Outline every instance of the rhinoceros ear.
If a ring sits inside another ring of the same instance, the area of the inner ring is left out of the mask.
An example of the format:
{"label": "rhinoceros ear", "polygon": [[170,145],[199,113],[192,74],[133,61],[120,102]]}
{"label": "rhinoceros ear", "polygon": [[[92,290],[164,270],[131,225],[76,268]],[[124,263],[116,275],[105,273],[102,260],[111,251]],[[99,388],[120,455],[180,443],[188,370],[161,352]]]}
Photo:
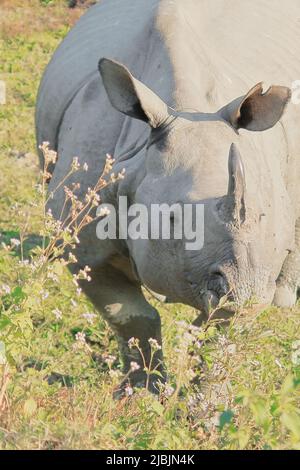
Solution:
{"label": "rhinoceros ear", "polygon": [[99,62],[99,69],[103,82],[106,91],[112,106],[122,113],[131,117],[142,120],[149,123],[151,127],[156,128],[168,118],[168,107],[159,97],[146,86],[132,76],[128,69],[123,65],[115,61],[103,57]]}
{"label": "rhinoceros ear", "polygon": [[263,83],[259,83],[248,92],[246,96],[239,98],[231,103],[221,110],[222,117],[230,123],[237,130],[241,128],[253,131],[264,131],[274,126],[282,116],[287,105],[291,98],[291,91],[289,88],[281,86],[272,86],[263,94]]}

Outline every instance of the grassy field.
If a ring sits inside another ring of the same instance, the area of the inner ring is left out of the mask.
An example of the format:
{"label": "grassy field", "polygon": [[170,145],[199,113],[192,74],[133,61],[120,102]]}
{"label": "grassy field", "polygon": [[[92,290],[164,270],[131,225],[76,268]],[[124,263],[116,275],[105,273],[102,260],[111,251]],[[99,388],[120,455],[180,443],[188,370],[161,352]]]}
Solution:
{"label": "grassy field", "polygon": [[[37,89],[43,69],[55,48],[79,16],[84,12],[84,8],[68,9],[64,0],[0,0],[0,77],[7,85],[7,103],[0,106],[0,342],[0,449],[273,449],[300,449],[300,308],[285,310],[273,308],[261,311],[254,304],[242,310],[225,330],[212,324],[196,332],[197,338],[206,341],[194,346],[187,327],[196,313],[185,306],[156,304],[162,315],[165,353],[173,394],[160,400],[141,390],[120,401],[113,401],[112,393],[119,379],[121,367],[113,334],[98,315],[93,320],[86,313],[96,314],[91,304],[77,291],[71,276],[60,261],[39,263],[43,254],[41,242],[46,230],[34,138],[34,108]],[[85,333],[86,343],[79,342],[77,332]],[[195,377],[200,384],[192,385]]]}

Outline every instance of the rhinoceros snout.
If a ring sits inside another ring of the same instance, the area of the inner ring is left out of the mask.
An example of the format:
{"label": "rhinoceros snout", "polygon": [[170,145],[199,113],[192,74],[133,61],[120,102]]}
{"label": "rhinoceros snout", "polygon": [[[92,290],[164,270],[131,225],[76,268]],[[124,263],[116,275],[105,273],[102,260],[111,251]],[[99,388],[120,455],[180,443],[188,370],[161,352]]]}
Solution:
{"label": "rhinoceros snout", "polygon": [[235,297],[233,293],[230,289],[228,281],[225,274],[218,272],[214,272],[210,277],[207,283],[207,289],[205,293],[202,297],[203,304],[201,310],[208,316],[213,315],[214,318],[221,318],[223,319],[228,318],[234,314],[235,310]]}
{"label": "rhinoceros snout", "polygon": [[201,290],[199,283],[194,280],[189,279],[189,283],[195,298],[197,306],[195,305],[199,309],[208,313],[212,310],[218,309],[221,300],[225,297],[228,302],[234,302],[234,295],[231,289],[228,277],[224,271],[216,265],[209,270],[207,274],[206,280],[204,277],[204,285]]}
{"label": "rhinoceros snout", "polygon": [[218,270],[214,270],[210,273],[209,278],[207,284],[207,290],[214,293],[216,298],[218,299],[218,301],[223,297],[228,294],[230,289],[228,281],[226,275],[219,270],[217,269]]}

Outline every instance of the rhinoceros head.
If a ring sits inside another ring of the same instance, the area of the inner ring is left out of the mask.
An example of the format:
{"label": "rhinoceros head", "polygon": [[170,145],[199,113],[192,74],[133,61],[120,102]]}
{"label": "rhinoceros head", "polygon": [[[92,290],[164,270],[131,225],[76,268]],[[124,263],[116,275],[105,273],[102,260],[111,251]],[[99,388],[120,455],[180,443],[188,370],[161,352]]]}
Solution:
{"label": "rhinoceros head", "polygon": [[[292,212],[280,169],[280,149],[273,148],[274,157],[270,158],[272,151],[271,134],[261,132],[273,127],[281,117],[290,98],[290,89],[274,85],[264,94],[262,84],[258,84],[244,96],[236,99],[213,114],[174,112],[151,90],[133,77],[124,66],[108,59],[102,59],[98,66],[111,104],[122,113],[147,122],[151,128],[151,135],[139,168],[139,176],[125,178],[124,183],[131,195],[131,202],[144,204],[148,208],[154,204],[202,205],[204,209],[204,244],[198,249],[187,249],[186,239],[153,239],[129,241],[128,246],[139,277],[150,288],[167,296],[170,300],[189,304],[206,311],[210,305],[215,306],[223,296],[227,295],[240,304],[254,296],[262,303],[270,303],[273,297],[277,278],[293,239],[291,225]],[[176,213],[170,213],[171,225],[176,223]]]}

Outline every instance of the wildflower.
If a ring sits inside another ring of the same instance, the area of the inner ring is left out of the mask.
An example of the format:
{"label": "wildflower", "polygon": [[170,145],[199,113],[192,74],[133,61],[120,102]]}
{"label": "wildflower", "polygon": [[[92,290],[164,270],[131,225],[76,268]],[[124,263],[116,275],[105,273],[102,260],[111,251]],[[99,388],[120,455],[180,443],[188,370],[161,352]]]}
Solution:
{"label": "wildflower", "polygon": [[62,312],[57,308],[55,308],[52,312],[56,318],[57,320],[61,320],[62,318]]}
{"label": "wildflower", "polygon": [[194,337],[191,333],[187,332],[185,332],[183,336],[184,342],[185,345],[188,346],[192,345],[194,341]]}
{"label": "wildflower", "polygon": [[88,170],[88,164],[85,162],[83,165],[83,170],[87,172]]}
{"label": "wildflower", "polygon": [[48,152],[48,161],[51,163],[56,163],[57,159],[57,153],[55,152],[56,151],[50,150]]}
{"label": "wildflower", "polygon": [[98,216],[101,217],[108,216],[110,214],[110,210],[106,207],[101,207],[99,211],[97,213]]}
{"label": "wildflower", "polygon": [[43,141],[43,143],[39,145],[39,149],[42,150],[47,150],[48,146],[49,148],[50,143],[47,141]]}
{"label": "wildflower", "polygon": [[44,155],[45,161],[45,166],[47,167],[49,163],[55,163],[57,159],[57,153],[54,151],[49,149],[49,142],[45,141],[39,147],[42,151]]}
{"label": "wildflower", "polygon": [[98,206],[99,202],[100,202],[100,198],[99,194],[97,194],[96,190],[89,187],[86,195],[85,196],[85,202],[94,206]]}
{"label": "wildflower", "polygon": [[76,190],[80,189],[80,183],[78,182],[72,182],[72,192],[76,191]]}
{"label": "wildflower", "polygon": [[130,361],[130,368],[131,372],[134,372],[140,369],[140,367],[136,362],[132,361],[131,363]]}
{"label": "wildflower", "polygon": [[58,282],[59,282],[58,276],[51,271],[49,273],[48,271],[47,278],[52,280],[53,281],[57,283]]}
{"label": "wildflower", "polygon": [[177,320],[176,325],[182,328],[187,328],[188,326],[188,324],[184,321],[178,321]]}
{"label": "wildflower", "polygon": [[199,333],[200,331],[200,327],[196,326],[192,324],[190,326],[189,324],[189,328],[192,332],[196,333]]}
{"label": "wildflower", "polygon": [[47,172],[49,171],[44,170],[42,173],[42,176],[44,180],[47,180],[52,177],[51,173]]}
{"label": "wildflower", "polygon": [[10,241],[10,242],[12,246],[16,246],[16,247],[20,245],[21,243],[19,239],[12,238]]}
{"label": "wildflower", "polygon": [[44,290],[42,290],[41,292],[40,290],[40,294],[43,301],[44,300],[48,298],[49,296],[49,292]]}
{"label": "wildflower", "polygon": [[154,351],[160,350],[161,348],[161,347],[157,341],[156,339],[151,338],[150,337],[148,341],[151,347]]}
{"label": "wildflower", "polygon": [[78,157],[74,157],[72,163],[72,171],[76,171],[80,169],[80,165]]}
{"label": "wildflower", "polygon": [[228,341],[226,337],[227,336],[221,335],[220,335],[218,339],[218,343],[221,344],[219,345],[225,347],[228,343]]}
{"label": "wildflower", "polygon": [[175,390],[174,389],[171,385],[167,384],[166,384],[164,388],[163,393],[166,397],[171,397],[173,394]]}
{"label": "wildflower", "polygon": [[118,173],[118,178],[119,180],[123,180],[125,177],[125,175],[126,171],[124,167],[121,171],[121,172]]}
{"label": "wildflower", "polygon": [[230,344],[227,346],[227,350],[228,354],[233,355],[236,353],[236,349],[237,349],[235,344]]}
{"label": "wildflower", "polygon": [[74,240],[76,244],[80,244],[80,241],[78,237],[76,236],[78,235],[74,235]]}
{"label": "wildflower", "polygon": [[125,390],[126,397],[127,395],[128,397],[133,395],[133,389],[130,385],[126,385]]}
{"label": "wildflower", "polygon": [[104,363],[105,362],[108,366],[110,369],[111,367],[116,360],[116,357],[112,355],[107,355],[103,356]]}
{"label": "wildflower", "polygon": [[111,370],[113,369],[109,370],[109,373],[110,377],[114,379],[115,377],[116,379],[120,377],[121,373],[121,372],[117,370]]}
{"label": "wildflower", "polygon": [[300,365],[300,341],[298,340],[294,342],[293,341],[292,348],[293,350],[291,356],[291,361],[293,365],[298,366]]}
{"label": "wildflower", "polygon": [[189,408],[195,408],[193,407],[197,406],[197,397],[194,395],[189,395],[187,399],[187,404]]}
{"label": "wildflower", "polygon": [[41,184],[37,184],[35,187],[36,190],[38,194],[42,194],[43,193],[43,189]]}
{"label": "wildflower", "polygon": [[87,353],[91,353],[92,351],[92,350],[88,345],[86,341],[86,336],[84,332],[77,332],[75,336],[75,342],[73,345],[73,350],[77,351],[79,350],[83,350]]}
{"label": "wildflower", "polygon": [[82,315],[82,316],[88,323],[92,325],[94,322],[94,318],[98,317],[97,316],[96,314],[88,312],[87,312],[83,314]]}
{"label": "wildflower", "polygon": [[73,283],[77,286],[79,285],[78,282],[79,279],[83,279],[88,281],[89,282],[91,281],[91,277],[87,274],[91,271],[91,268],[87,266],[85,266],[84,269],[80,269],[78,273],[73,275]]}
{"label": "wildflower", "polygon": [[30,264],[29,261],[30,260],[19,260],[18,264],[22,266],[28,266]]}
{"label": "wildflower", "polygon": [[76,293],[79,297],[81,295],[82,291],[82,289],[81,288],[77,288],[76,291]]}
{"label": "wildflower", "polygon": [[95,207],[98,207],[100,202],[100,196],[97,194],[95,194],[92,201],[92,205]]}
{"label": "wildflower", "polygon": [[89,224],[94,220],[91,216],[87,215],[86,214],[83,220],[85,225]]}
{"label": "wildflower", "polygon": [[85,344],[86,342],[86,337],[85,333],[81,332],[77,332],[75,336],[76,341],[79,343]]}
{"label": "wildflower", "polygon": [[128,340],[128,345],[130,350],[131,349],[134,347],[138,347],[139,345],[139,340],[136,338],[132,337]]}
{"label": "wildflower", "polygon": [[69,255],[68,261],[71,263],[76,263],[77,261],[77,259],[74,254],[70,252]]}
{"label": "wildflower", "polygon": [[110,176],[110,181],[111,183],[115,183],[116,182],[118,178],[115,174],[116,173],[111,173]]}
{"label": "wildflower", "polygon": [[110,172],[115,161],[110,154],[106,154],[106,160],[104,169],[103,174],[104,175],[108,174]]}
{"label": "wildflower", "polygon": [[71,199],[73,198],[73,194],[71,190],[66,186],[64,186],[64,191],[67,198]]}
{"label": "wildflower", "polygon": [[4,283],[1,287],[1,291],[6,294],[10,294],[11,292],[11,290],[9,286],[5,284]]}
{"label": "wildflower", "polygon": [[222,413],[218,412],[216,413],[209,419],[209,423],[210,423],[212,427],[219,427],[220,425],[220,420],[221,414]]}
{"label": "wildflower", "polygon": [[91,268],[90,267],[86,265],[83,270],[85,274],[86,273],[91,271]]}

